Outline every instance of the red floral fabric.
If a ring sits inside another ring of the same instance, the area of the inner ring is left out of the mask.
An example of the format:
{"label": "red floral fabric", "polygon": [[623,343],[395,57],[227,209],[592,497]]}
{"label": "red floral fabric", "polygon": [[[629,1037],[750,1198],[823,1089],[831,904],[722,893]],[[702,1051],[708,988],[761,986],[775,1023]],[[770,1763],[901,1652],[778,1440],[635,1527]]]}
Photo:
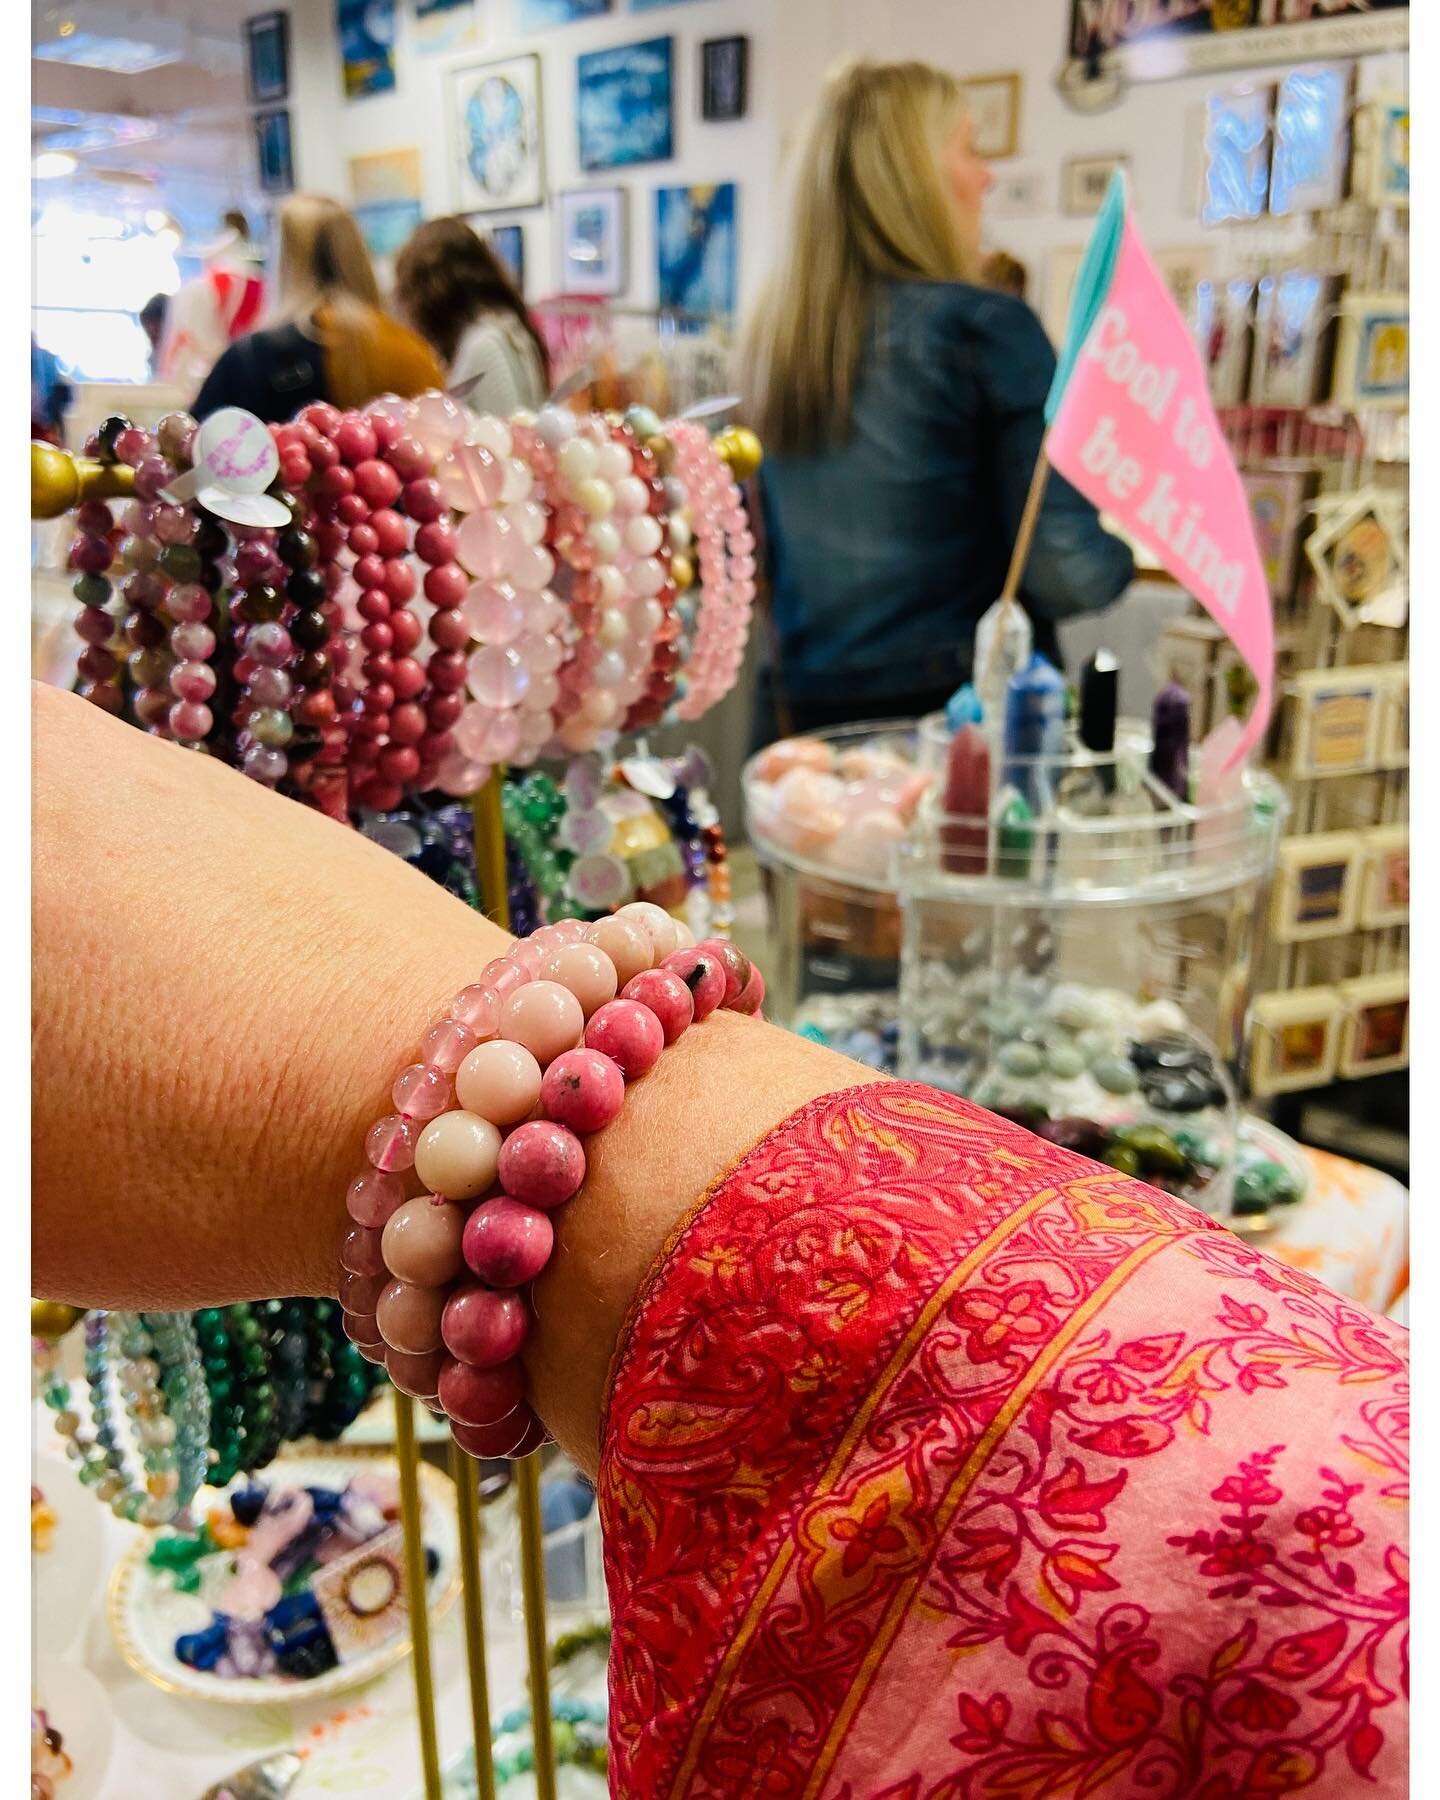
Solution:
{"label": "red floral fabric", "polygon": [[604,1431],[600,1492],[614,1628],[611,1674],[611,1787],[629,1800],[731,1796],[836,1800],[1180,1800],[1402,1794],[1406,1770],[1408,1394],[1405,1333],[1237,1240],[1189,1207],[932,1089],[891,1082],[814,1102],[756,1147],[681,1230],[639,1300],[616,1360]]}

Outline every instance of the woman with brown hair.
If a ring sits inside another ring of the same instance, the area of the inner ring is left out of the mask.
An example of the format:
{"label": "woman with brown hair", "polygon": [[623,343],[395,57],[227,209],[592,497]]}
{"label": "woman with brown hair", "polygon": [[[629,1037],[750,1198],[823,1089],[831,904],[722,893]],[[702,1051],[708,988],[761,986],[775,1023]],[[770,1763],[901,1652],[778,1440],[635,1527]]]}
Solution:
{"label": "woman with brown hair", "polygon": [[399,254],[396,266],[396,307],[434,349],[448,368],[448,385],[455,389],[469,383],[466,398],[479,410],[504,416],[524,408],[539,408],[548,392],[548,354],[521,298],[494,251],[462,218],[452,216],[425,222],[417,228]]}
{"label": "woman with brown hair", "polygon": [[305,404],[321,399],[342,407],[358,407],[388,391],[408,397],[443,384],[443,371],[426,342],[384,313],[371,261],[353,217],[328,197],[296,194],[283,201],[278,214],[279,250],[275,302],[269,326],[236,341],[218,358],[192,409],[200,420],[226,406],[240,406],[271,422],[289,421]]}

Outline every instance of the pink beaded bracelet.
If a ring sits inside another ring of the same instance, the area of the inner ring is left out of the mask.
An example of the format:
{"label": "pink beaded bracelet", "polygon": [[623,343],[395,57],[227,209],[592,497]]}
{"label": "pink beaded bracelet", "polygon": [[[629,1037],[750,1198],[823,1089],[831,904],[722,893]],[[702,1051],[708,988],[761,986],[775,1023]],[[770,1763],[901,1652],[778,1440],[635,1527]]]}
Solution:
{"label": "pink beaded bracelet", "polygon": [[529,1403],[520,1353],[533,1316],[527,1289],[549,1260],[554,1244],[553,1212],[578,1194],[587,1173],[583,1138],[610,1124],[622,1108],[625,1083],[643,1076],[690,1025],[723,1008],[754,1015],[764,1001],[764,980],[742,952],[724,939],[695,944],[687,928],[656,905],[641,902],[587,927],[574,919],[542,927],[485,968],[423,1036],[419,1059],[397,1075],[392,1094],[395,1111],[372,1126],[365,1143],[367,1166],[349,1187],[339,1292],[347,1335],[372,1362],[383,1362],[394,1385],[447,1415],[457,1444],[476,1457],[522,1457],[548,1440]]}

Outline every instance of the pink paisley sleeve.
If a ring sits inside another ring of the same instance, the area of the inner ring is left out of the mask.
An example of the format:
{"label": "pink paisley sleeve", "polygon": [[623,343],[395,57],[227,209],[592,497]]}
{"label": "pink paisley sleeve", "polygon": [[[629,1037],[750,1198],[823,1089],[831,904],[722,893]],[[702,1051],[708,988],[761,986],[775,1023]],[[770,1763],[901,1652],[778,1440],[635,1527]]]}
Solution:
{"label": "pink paisley sleeve", "polygon": [[1408,1396],[1406,1334],[1233,1238],[1185,1205],[927,1088],[896,1083],[838,1092],[808,1106],[755,1147],[678,1230],[638,1299],[611,1370],[600,1487],[613,1615],[611,1786],[628,1800],[733,1796],[838,1800],[1038,1800],[1045,1795],[1220,1800],[1406,1791]]}

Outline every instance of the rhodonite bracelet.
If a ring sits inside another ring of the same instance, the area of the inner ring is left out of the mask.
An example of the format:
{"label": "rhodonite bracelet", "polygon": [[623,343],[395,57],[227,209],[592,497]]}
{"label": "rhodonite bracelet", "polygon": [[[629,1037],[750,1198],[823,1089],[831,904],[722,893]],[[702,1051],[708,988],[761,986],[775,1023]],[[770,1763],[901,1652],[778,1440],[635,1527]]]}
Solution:
{"label": "rhodonite bracelet", "polygon": [[423,1035],[419,1058],[398,1074],[391,1093],[395,1111],[373,1125],[364,1142],[367,1165],[349,1187],[339,1292],[346,1334],[366,1358],[383,1363],[396,1387],[446,1413],[457,1444],[477,1457],[520,1457],[539,1447],[548,1435],[526,1400],[526,1378],[519,1357],[533,1320],[528,1287],[546,1265],[554,1244],[553,1214],[581,1191],[586,1171],[584,1140],[619,1115],[626,1083],[644,1075],[688,1027],[722,1008],[755,1014],[764,1000],[764,980],[735,945],[718,939],[695,945],[687,928],[656,905],[637,902],[590,926],[571,919],[543,927],[486,966]]}

